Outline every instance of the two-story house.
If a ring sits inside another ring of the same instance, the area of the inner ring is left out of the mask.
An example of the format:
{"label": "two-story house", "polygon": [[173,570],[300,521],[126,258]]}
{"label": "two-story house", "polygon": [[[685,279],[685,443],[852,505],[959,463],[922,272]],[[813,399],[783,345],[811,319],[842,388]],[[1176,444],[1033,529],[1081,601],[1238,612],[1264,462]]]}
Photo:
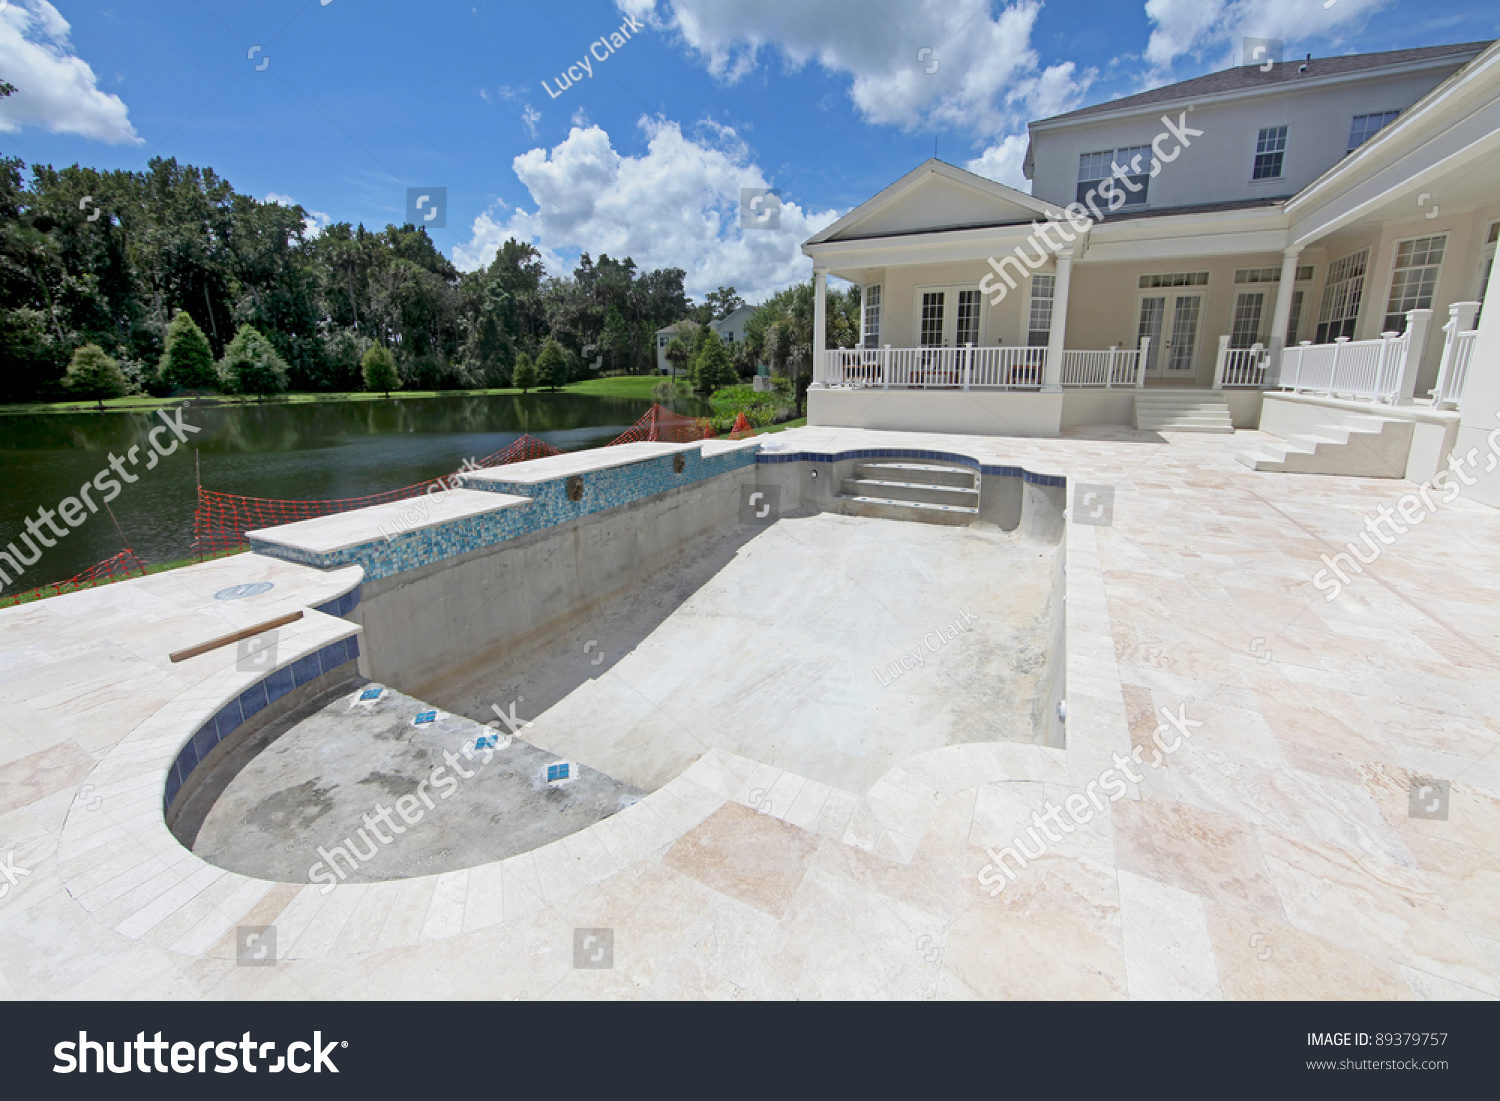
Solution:
{"label": "two-story house", "polygon": [[[745,325],[755,312],[755,307],[741,306],[723,318],[712,322],[711,326],[728,347],[743,342]],[[674,373],[672,365],[665,355],[665,349],[675,335],[697,329],[697,322],[684,320],[658,330],[656,334],[656,365],[658,373],[669,375]]]}
{"label": "two-story house", "polygon": [[[1257,424],[1262,390],[1280,384],[1284,367],[1306,382],[1338,345],[1351,394],[1410,402],[1438,385],[1450,305],[1482,301],[1500,224],[1500,64],[1495,45],[1480,43],[1237,67],[1032,123],[1024,170],[1032,184],[1030,195],[931,159],[803,244],[813,263],[820,333],[827,274],[861,284],[865,329],[860,350],[824,352],[816,365],[811,423],[1020,434],[1053,434],[1069,424],[1130,423],[1141,400],[1165,400],[1161,391],[1201,391],[1241,427]],[[1477,308],[1464,305],[1455,325],[1472,331]],[[1378,377],[1368,384],[1350,373],[1350,364]]]}

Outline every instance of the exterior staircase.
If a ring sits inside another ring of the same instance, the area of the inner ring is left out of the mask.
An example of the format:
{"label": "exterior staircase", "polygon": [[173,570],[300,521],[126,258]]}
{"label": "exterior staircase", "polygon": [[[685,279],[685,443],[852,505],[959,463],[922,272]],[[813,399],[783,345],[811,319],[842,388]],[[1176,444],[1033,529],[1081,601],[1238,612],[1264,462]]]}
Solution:
{"label": "exterior staircase", "polygon": [[1147,390],[1136,393],[1134,400],[1133,424],[1138,429],[1150,431],[1188,431],[1232,434],[1234,430],[1228,403],[1213,391],[1192,392],[1176,391],[1153,392]]}
{"label": "exterior staircase", "polygon": [[858,515],[953,525],[965,525],[978,519],[979,506],[978,472],[970,468],[926,463],[889,461],[861,463],[855,468],[854,476],[844,480],[837,498],[844,503],[843,510]]}
{"label": "exterior staircase", "polygon": [[1258,471],[1400,478],[1405,475],[1414,427],[1413,422],[1365,414],[1343,415],[1337,424],[1321,424],[1304,433],[1289,435],[1280,443],[1261,444],[1258,451],[1241,452],[1236,457],[1238,461]]}

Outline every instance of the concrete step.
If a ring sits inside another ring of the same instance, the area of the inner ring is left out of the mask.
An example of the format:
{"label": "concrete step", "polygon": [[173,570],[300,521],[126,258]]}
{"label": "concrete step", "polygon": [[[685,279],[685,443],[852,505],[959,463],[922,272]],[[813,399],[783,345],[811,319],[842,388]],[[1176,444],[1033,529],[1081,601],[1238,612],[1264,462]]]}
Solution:
{"label": "concrete step", "polygon": [[1145,391],[1134,396],[1133,423],[1137,429],[1152,431],[1164,430],[1221,433],[1233,433],[1233,424],[1228,405],[1224,399],[1206,395],[1175,393],[1155,394]]}
{"label": "concrete step", "polygon": [[971,489],[975,487],[977,472],[969,468],[898,462],[870,462],[857,464],[856,478],[916,484],[953,486]]}
{"label": "concrete step", "polygon": [[842,511],[857,515],[886,519],[899,519],[955,526],[967,525],[978,518],[978,508],[926,502],[903,500],[867,495],[852,495],[841,493],[835,499],[843,503]]}
{"label": "concrete step", "polygon": [[1238,461],[1256,471],[1324,474],[1372,477],[1403,477],[1412,428],[1411,423],[1372,415],[1361,415],[1337,424],[1318,425],[1313,431],[1289,435],[1280,442],[1263,444],[1258,450],[1239,453],[1236,457]]}
{"label": "concrete step", "polygon": [[951,505],[977,509],[979,493],[977,489],[957,486],[860,477],[844,480],[841,488],[843,495],[851,497],[864,497],[888,499],[906,502]]}

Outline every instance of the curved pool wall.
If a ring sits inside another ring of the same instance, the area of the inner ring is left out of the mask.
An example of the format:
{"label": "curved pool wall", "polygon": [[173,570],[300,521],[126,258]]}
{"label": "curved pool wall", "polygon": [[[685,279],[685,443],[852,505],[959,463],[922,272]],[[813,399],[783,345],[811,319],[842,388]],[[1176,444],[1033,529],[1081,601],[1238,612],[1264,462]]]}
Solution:
{"label": "curved pool wall", "polygon": [[[257,652],[257,656],[269,653],[265,675],[238,693],[197,727],[178,752],[167,774],[163,795],[163,813],[169,829],[189,848],[207,805],[244,763],[240,751],[263,729],[297,707],[357,675],[360,650],[358,635],[352,634],[275,667],[279,646]],[[311,610],[330,616],[347,618],[360,601],[359,585]]]}

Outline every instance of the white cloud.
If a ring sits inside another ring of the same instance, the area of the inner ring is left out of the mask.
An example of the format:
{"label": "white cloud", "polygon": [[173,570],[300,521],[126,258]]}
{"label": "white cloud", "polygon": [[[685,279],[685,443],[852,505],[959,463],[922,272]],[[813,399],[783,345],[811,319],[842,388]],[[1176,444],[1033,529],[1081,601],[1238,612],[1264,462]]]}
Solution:
{"label": "white cloud", "polygon": [[1245,36],[1282,39],[1291,47],[1293,35],[1298,42],[1321,40],[1336,42],[1362,27],[1368,16],[1388,6],[1393,0],[1340,0],[1331,7],[1308,0],[1146,0],[1145,11],[1153,26],[1144,60],[1161,70],[1180,57],[1224,48],[1224,64],[1240,64],[1239,39]]}
{"label": "white cloud", "polygon": [[526,103],[522,115],[522,120],[530,137],[536,138],[537,134],[537,123],[542,117],[540,112],[534,109],[530,103]]}
{"label": "white cloud", "polygon": [[1029,193],[1030,185],[1023,175],[1022,166],[1028,142],[1027,134],[1008,135],[1000,142],[988,148],[978,157],[968,162],[965,166],[969,171]]}
{"label": "white cloud", "polygon": [[535,210],[498,205],[475,219],[470,240],[454,248],[454,261],[461,269],[472,270],[489,263],[507,237],[535,243],[551,273],[568,271],[578,250],[633,258],[639,268],[683,267],[689,292],[699,296],[721,285],[732,285],[750,302],[810,276],[811,262],[800,254],[800,242],[837,219],[839,211],[807,212],[791,201],[783,201],[778,229],[743,229],[739,223],[740,188],[770,186],[733,129],[717,125],[704,126],[701,141],[687,137],[676,122],[645,117],[640,122],[649,144],[641,156],[622,155],[614,149],[608,134],[596,125],[573,128],[566,139],[551,149],[535,148],[517,157],[512,166],[530,194]]}
{"label": "white cloud", "polygon": [[14,132],[28,125],[113,143],[141,143],[128,118],[128,110],[120,97],[99,91],[92,67],[72,53],[69,24],[48,0],[16,0],[0,7],[0,76],[16,87],[16,93],[0,102],[0,132]]}
{"label": "white cloud", "polygon": [[830,72],[850,76],[850,98],[867,121],[909,128],[943,126],[988,136],[1025,122],[1030,112],[1054,103],[1076,104],[1094,77],[1092,69],[1080,74],[1070,62],[1043,69],[1029,42],[1041,4],[1038,0],[1015,0],[991,17],[992,0],[915,0],[897,15],[885,14],[866,0],[757,0],[662,0],[662,10],[646,0],[616,0],[621,9],[676,33],[719,79],[732,82],[757,68],[762,53],[774,49],[793,70],[814,61]]}
{"label": "white cloud", "polygon": [[[321,233],[331,222],[331,216],[325,213],[314,211],[304,207],[304,223],[306,235],[310,237],[314,237]],[[279,193],[271,192],[265,197],[264,202],[273,203],[287,207],[294,207],[298,205],[292,197]]]}

